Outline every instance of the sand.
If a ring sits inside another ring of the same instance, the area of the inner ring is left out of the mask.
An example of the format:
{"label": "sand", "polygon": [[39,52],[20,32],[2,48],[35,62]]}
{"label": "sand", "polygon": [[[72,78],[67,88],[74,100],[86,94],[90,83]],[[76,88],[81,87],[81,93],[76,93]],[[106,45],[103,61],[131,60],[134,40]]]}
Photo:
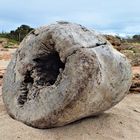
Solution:
{"label": "sand", "polygon": [[87,118],[62,127],[50,129],[36,129],[28,126],[11,118],[7,113],[4,106],[2,99],[2,95],[0,95],[0,140],[94,140],[140,140],[140,102],[139,104],[140,98],[140,94],[128,94],[126,98],[116,106],[102,114],[100,116]]}

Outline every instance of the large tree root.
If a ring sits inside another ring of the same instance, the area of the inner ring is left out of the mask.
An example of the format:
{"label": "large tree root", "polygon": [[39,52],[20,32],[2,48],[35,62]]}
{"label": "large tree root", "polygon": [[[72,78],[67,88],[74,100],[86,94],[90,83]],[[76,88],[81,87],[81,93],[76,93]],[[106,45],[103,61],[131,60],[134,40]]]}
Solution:
{"label": "large tree root", "polygon": [[58,22],[58,23],[36,29],[26,36],[20,45],[20,48],[17,50],[8,67],[4,78],[3,91],[3,99],[9,115],[18,120],[23,122],[28,125],[39,128],[49,128],[64,125],[79,119],[92,115],[98,114],[110,108],[124,98],[128,91],[131,84],[131,69],[126,57],[114,49],[109,42],[108,42],[100,35],[94,31],[86,29],[86,28],[80,25],[66,22]]}

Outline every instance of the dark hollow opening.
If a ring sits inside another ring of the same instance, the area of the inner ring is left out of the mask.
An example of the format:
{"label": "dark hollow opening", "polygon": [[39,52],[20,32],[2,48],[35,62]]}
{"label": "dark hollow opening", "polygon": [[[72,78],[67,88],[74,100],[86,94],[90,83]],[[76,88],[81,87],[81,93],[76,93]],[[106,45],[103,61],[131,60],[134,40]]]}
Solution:
{"label": "dark hollow opening", "polygon": [[54,84],[60,72],[60,68],[63,69],[64,69],[65,65],[60,59],[58,52],[54,51],[52,52],[48,53],[50,54],[39,56],[38,58],[34,59],[34,61],[36,64],[35,69],[37,73],[37,75],[38,77],[36,81],[33,82],[36,82],[37,85],[42,85],[40,86],[47,85],[49,86]]}
{"label": "dark hollow opening", "polygon": [[31,76],[31,72],[29,71],[27,71],[25,77],[24,76],[24,81],[22,83],[20,88],[20,92],[21,92],[18,98],[18,103],[23,106],[24,104],[27,100],[28,91],[29,89],[28,90],[27,85],[30,84],[28,83],[33,84],[34,80]]}
{"label": "dark hollow opening", "polygon": [[31,72],[29,71],[27,71],[25,77],[24,82],[27,83],[33,83],[33,78],[31,76]]}

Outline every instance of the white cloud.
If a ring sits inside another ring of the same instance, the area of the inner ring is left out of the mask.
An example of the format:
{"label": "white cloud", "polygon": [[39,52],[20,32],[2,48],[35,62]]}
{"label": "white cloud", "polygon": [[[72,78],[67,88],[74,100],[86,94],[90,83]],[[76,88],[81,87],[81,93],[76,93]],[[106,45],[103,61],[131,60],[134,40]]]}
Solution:
{"label": "white cloud", "polygon": [[79,23],[84,25],[90,27],[94,28],[98,30],[111,32],[122,33],[133,33],[135,32],[140,33],[139,22],[140,24],[140,7],[139,9],[140,1],[138,0],[129,1],[127,0],[115,0],[117,1],[111,0],[69,0],[58,0],[60,1],[52,0],[17,0],[3,0],[5,1],[1,1],[0,10],[0,23],[0,30],[6,30],[8,31],[12,29],[18,25],[18,26],[22,24],[27,24],[31,26],[36,27],[53,22],[59,20],[65,20]]}
{"label": "white cloud", "polygon": [[125,27],[123,31],[127,33],[132,33],[136,34],[140,33],[140,25],[135,25],[133,26],[129,26]]}

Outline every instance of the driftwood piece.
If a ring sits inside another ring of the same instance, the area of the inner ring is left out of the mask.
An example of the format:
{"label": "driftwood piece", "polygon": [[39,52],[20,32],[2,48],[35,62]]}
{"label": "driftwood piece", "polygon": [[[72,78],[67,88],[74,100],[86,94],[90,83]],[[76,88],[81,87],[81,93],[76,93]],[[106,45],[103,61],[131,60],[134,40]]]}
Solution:
{"label": "driftwood piece", "polygon": [[16,52],[9,65],[6,73],[4,77],[3,92],[3,99],[8,113],[11,117],[31,126],[39,128],[49,128],[64,125],[85,117],[98,114],[112,107],[125,97],[131,85],[131,70],[130,65],[125,56],[114,49],[108,41],[99,34],[80,25],[66,22],[58,22],[58,23],[36,29],[26,36],[20,45],[20,47]]}

